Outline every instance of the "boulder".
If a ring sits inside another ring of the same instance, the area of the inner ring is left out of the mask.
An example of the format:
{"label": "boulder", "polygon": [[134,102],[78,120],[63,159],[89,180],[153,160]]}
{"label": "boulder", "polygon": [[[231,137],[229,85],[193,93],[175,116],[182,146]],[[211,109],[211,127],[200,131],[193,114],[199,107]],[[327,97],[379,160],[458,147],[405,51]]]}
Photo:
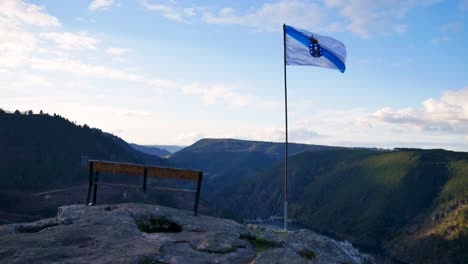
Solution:
{"label": "boulder", "polygon": [[60,207],[56,218],[47,219],[32,223],[22,224],[13,224],[0,226],[0,258],[3,263],[340,263],[373,263],[373,258],[359,252],[350,243],[336,241],[305,230],[285,232],[274,228],[242,225],[231,220],[221,219],[203,215],[195,216],[189,211],[178,210],[155,205],[139,204],[121,204],[96,206],[74,205]]}

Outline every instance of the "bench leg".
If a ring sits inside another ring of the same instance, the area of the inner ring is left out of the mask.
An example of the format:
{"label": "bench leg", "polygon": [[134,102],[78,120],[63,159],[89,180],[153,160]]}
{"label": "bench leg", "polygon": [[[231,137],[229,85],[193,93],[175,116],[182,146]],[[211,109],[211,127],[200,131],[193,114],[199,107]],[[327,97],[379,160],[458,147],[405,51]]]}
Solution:
{"label": "bench leg", "polygon": [[199,175],[197,187],[197,190],[195,198],[194,211],[194,215],[197,216],[198,214],[198,210],[200,194],[201,185],[203,173],[200,173]]}
{"label": "bench leg", "polygon": [[86,203],[86,205],[90,205],[91,192],[93,183],[93,162],[89,162],[89,184],[87,196]]}
{"label": "bench leg", "polygon": [[147,168],[144,168],[144,171],[143,184],[142,188],[144,192],[146,192],[147,182]]}
{"label": "bench leg", "polygon": [[93,201],[92,205],[96,205],[97,194],[97,190],[98,176],[98,174],[100,173],[96,172],[94,178],[93,185],[94,183],[93,197]]}

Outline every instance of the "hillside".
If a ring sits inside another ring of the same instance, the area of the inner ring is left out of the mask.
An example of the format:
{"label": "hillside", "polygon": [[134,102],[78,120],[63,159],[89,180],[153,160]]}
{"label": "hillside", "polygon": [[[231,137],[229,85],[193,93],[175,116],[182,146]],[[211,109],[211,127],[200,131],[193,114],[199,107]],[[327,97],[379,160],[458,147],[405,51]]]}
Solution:
{"label": "hillside", "polygon": [[9,114],[0,114],[0,175],[2,182],[1,188],[19,188],[29,190],[40,190],[44,187],[55,187],[61,184],[66,184],[86,180],[83,176],[86,170],[81,163],[82,156],[86,156],[90,159],[99,159],[140,163],[148,163],[156,165],[165,163],[162,159],[133,150],[124,141],[117,137],[87,126],[77,126],[61,116]]}
{"label": "hillside", "polygon": [[87,126],[79,126],[58,115],[38,114],[11,114],[0,111],[0,220],[9,219],[25,221],[28,215],[47,215],[51,206],[56,208],[57,204],[44,204],[46,199],[67,203],[69,198],[76,202],[84,202],[86,188],[73,190],[73,192],[63,192],[67,197],[60,196],[50,199],[51,195],[44,197],[34,197],[33,193],[63,188],[74,188],[86,186],[88,181],[86,163],[83,164],[83,155],[90,159],[99,159],[158,165],[166,165],[167,161],[154,156],[145,154],[133,149],[123,140],[115,136]]}
{"label": "hillside", "polygon": [[[284,143],[268,142],[231,139],[202,139],[176,153],[173,158],[178,161],[185,161],[186,159],[201,153],[221,153],[225,152],[244,153],[252,152],[257,153],[262,153],[275,160],[279,160],[284,158],[285,148]],[[289,154],[291,155],[308,150],[313,151],[332,149],[337,148],[328,146],[289,143]]]}
{"label": "hillside", "polygon": [[[378,247],[382,246],[395,257],[413,263],[467,263],[468,255],[464,249],[467,241],[467,228],[468,153],[461,153],[439,150],[422,150],[408,149],[378,152],[366,150],[341,149],[318,152],[306,152],[293,156],[290,160],[289,192],[290,196],[290,215],[311,228],[364,245]],[[282,214],[283,182],[283,164],[279,163],[271,168],[230,188],[220,195],[226,210],[232,210],[231,215],[245,218],[262,217]]]}
{"label": "hillside", "polygon": [[[192,145],[185,148],[174,154],[170,159],[170,161],[180,166],[201,170],[205,172],[202,193],[202,197],[209,201],[215,208],[224,201],[215,199],[217,193],[223,193],[226,188],[256,174],[261,171],[271,166],[284,158],[284,143],[265,142],[230,139],[201,139]],[[290,155],[302,152],[307,150],[312,151],[319,151],[331,149],[335,149],[336,147],[290,143],[289,148]]]}
{"label": "hillside", "polygon": [[159,148],[154,146],[147,146],[130,143],[129,145],[135,149],[141,152],[163,158],[170,155],[171,153],[168,151],[164,149]]}

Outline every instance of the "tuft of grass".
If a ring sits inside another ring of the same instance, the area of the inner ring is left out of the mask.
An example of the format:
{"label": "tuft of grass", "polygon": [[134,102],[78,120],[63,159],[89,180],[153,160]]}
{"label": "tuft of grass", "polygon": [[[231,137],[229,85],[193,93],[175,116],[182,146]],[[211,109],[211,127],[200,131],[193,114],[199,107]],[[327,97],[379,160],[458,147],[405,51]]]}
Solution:
{"label": "tuft of grass", "polygon": [[251,225],[249,226],[251,230],[257,234],[261,233],[260,228],[258,226],[254,225]]}
{"label": "tuft of grass", "polygon": [[154,257],[146,257],[142,259],[137,263],[140,264],[167,264],[165,263],[157,260],[156,261]]}
{"label": "tuft of grass", "polygon": [[276,234],[286,234],[289,232],[287,230],[280,229],[272,231]]}
{"label": "tuft of grass", "polygon": [[142,218],[138,219],[135,221],[138,227],[138,228],[141,232],[152,233],[178,233],[182,231],[182,227],[176,223],[171,221],[168,219],[164,217],[154,217],[152,216],[148,218]]}
{"label": "tuft of grass", "polygon": [[302,249],[298,251],[297,250],[297,255],[298,254],[303,258],[307,259],[308,260],[313,260],[317,258],[315,253],[311,250],[307,248],[304,248]]}
{"label": "tuft of grass", "polygon": [[267,250],[273,247],[275,247],[274,243],[271,242],[264,238],[259,236],[254,239],[251,239],[250,242],[252,245],[255,251],[260,252],[266,251]]}
{"label": "tuft of grass", "polygon": [[146,257],[148,258],[145,258],[139,261],[138,264],[153,264],[153,259],[150,257]]}

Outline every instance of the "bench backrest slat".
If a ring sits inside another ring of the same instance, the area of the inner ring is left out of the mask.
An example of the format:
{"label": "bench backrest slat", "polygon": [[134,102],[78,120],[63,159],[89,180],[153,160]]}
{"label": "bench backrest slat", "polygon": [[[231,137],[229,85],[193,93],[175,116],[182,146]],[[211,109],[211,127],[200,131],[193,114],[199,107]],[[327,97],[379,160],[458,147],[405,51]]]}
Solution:
{"label": "bench backrest slat", "polygon": [[103,161],[95,161],[91,161],[93,164],[93,172],[99,172],[117,174],[124,174],[133,175],[144,176],[144,171],[146,167],[147,171],[147,177],[154,177],[176,179],[183,180],[198,181],[199,177],[202,172],[198,171],[181,169],[161,167],[143,165],[122,163],[118,163]]}

